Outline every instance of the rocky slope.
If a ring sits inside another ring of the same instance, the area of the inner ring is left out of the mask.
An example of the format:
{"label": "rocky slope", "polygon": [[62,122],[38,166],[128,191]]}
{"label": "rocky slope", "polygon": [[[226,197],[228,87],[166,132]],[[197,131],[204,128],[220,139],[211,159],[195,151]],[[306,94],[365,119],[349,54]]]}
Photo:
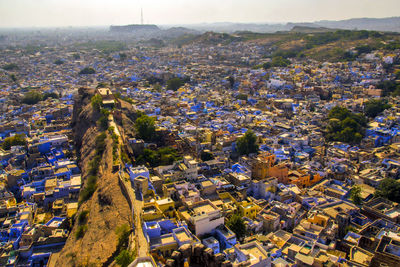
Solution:
{"label": "rocky slope", "polygon": [[[112,144],[111,137],[108,136],[106,140],[106,149],[100,162],[100,169],[97,180],[97,187],[90,199],[80,205],[77,214],[76,218],[84,211],[89,211],[85,221],[79,225],[78,218],[76,220],[69,237],[63,249],[59,254],[52,257],[49,266],[107,266],[111,264],[118,252],[117,249],[118,238],[115,232],[116,228],[124,224],[132,225],[131,212],[127,201],[123,195],[119,186],[118,179],[118,172],[112,173]],[[90,103],[90,99],[94,92],[90,90],[81,90],[75,101],[73,121],[73,126],[78,153],[80,159],[79,163],[82,173],[83,188],[89,175],[89,162],[93,159],[95,152],[95,139],[100,133],[96,123],[99,116],[98,112],[94,112]],[[81,238],[76,238],[76,232],[82,230],[80,226],[84,224],[85,230]]]}

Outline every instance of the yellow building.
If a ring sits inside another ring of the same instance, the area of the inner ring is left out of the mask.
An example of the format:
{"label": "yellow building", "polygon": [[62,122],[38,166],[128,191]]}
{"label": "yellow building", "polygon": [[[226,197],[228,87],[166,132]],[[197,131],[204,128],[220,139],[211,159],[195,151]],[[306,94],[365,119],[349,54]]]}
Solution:
{"label": "yellow building", "polygon": [[238,204],[238,209],[241,216],[243,216],[247,217],[251,219],[255,219],[257,215],[257,214],[261,209],[259,206],[250,201],[243,201]]}
{"label": "yellow building", "polygon": [[165,217],[163,213],[160,209],[157,204],[153,203],[146,203],[143,208],[142,211],[142,219],[145,221],[150,221],[164,218]]}
{"label": "yellow building", "polygon": [[174,212],[175,210],[175,206],[174,201],[170,198],[166,198],[164,199],[156,200],[156,205],[161,211],[165,215],[169,217],[173,217]]}
{"label": "yellow building", "polygon": [[328,223],[329,219],[329,217],[325,215],[319,214],[314,214],[314,215],[308,218],[307,221],[313,224],[315,224],[319,226],[326,227]]}

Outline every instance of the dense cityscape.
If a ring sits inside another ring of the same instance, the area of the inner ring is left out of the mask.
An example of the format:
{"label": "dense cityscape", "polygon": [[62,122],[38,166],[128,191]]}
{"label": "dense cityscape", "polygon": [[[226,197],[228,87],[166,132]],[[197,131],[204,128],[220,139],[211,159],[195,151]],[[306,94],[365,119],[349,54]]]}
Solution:
{"label": "dense cityscape", "polygon": [[350,266],[400,266],[400,105],[400,34],[394,32],[316,28],[299,25],[290,30],[274,33],[236,32],[232,33],[204,32],[182,28],[160,29],[154,25],[133,25],[104,29],[58,29],[2,31],[0,37],[0,266]]}

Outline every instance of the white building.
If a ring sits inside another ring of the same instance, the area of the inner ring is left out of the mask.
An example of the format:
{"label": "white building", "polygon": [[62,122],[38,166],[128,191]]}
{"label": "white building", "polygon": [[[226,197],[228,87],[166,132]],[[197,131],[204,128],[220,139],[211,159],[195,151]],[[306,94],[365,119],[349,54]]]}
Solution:
{"label": "white building", "polygon": [[183,161],[184,159],[184,166],[181,164],[180,168],[184,171],[186,178],[191,179],[196,179],[198,176],[198,162],[195,160],[190,156],[184,156]]}
{"label": "white building", "polygon": [[224,224],[224,216],[222,216],[221,210],[216,207],[210,200],[206,200],[194,203],[190,208],[192,209],[192,213],[189,219],[195,230],[195,235],[200,236],[204,234],[211,233],[220,225]]}

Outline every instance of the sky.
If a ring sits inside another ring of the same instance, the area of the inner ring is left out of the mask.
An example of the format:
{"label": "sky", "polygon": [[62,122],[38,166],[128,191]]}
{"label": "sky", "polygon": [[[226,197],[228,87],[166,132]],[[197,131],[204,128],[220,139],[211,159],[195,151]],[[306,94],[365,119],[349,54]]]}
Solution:
{"label": "sky", "polygon": [[188,24],[222,22],[239,22],[243,23],[258,22],[278,23],[287,22],[309,22],[321,20],[336,20],[365,17],[373,17],[378,18],[385,17],[400,16],[400,0],[0,0],[0,27],[51,27],[74,26],[102,26],[132,24],[140,23],[140,13],[143,8],[144,23],[161,25],[176,24]]}

